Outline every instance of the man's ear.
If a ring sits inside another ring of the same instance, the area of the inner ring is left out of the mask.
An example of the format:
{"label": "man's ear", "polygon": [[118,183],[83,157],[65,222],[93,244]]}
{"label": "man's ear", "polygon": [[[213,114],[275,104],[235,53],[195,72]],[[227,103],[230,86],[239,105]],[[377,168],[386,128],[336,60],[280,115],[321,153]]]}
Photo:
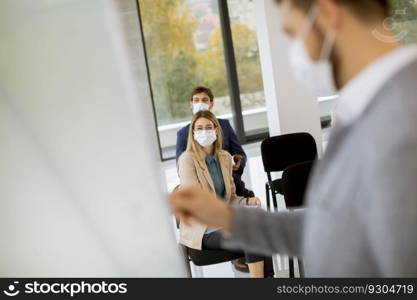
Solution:
{"label": "man's ear", "polygon": [[342,20],[343,14],[343,5],[336,0],[316,0],[316,4],[319,11],[318,23],[322,29],[337,31],[340,26]]}
{"label": "man's ear", "polygon": [[209,110],[211,110],[213,108],[214,104],[214,100],[211,100],[209,106]]}

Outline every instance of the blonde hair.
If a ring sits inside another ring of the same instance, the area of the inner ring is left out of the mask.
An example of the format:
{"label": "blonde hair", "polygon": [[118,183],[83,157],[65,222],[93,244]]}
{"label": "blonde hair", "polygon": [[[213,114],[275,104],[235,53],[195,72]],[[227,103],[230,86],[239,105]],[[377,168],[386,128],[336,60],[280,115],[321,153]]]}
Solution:
{"label": "blonde hair", "polygon": [[199,160],[205,160],[206,154],[203,149],[203,147],[196,142],[194,138],[194,134],[195,123],[201,118],[205,118],[209,120],[214,124],[215,130],[217,134],[217,138],[213,145],[214,147],[214,154],[218,154],[218,151],[222,150],[222,132],[220,124],[214,114],[207,110],[205,111],[200,111],[193,115],[189,128],[187,146],[186,150],[195,154]]}

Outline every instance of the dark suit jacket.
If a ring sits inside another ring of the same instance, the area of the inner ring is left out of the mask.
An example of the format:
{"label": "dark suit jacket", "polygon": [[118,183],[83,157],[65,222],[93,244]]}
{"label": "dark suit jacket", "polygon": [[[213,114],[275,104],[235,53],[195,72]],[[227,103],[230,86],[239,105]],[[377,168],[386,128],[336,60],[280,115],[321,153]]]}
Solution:
{"label": "dark suit jacket", "polygon": [[[229,122],[227,119],[218,119],[219,122],[222,129],[223,139],[223,149],[229,152],[232,156],[237,154],[242,155],[242,159],[240,169],[234,172],[240,175],[243,173],[244,168],[246,164],[247,158],[245,153],[239,141],[239,140]],[[189,128],[189,124],[181,129],[177,132],[176,155],[177,162],[180,155],[186,150]]]}

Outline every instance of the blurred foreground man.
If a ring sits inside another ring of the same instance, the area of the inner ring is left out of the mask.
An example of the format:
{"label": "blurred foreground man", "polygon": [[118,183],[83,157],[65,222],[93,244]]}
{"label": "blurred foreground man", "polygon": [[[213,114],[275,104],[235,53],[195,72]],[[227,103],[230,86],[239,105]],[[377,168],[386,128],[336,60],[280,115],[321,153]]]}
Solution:
{"label": "blurred foreground man", "polygon": [[192,217],[213,227],[223,227],[230,240],[226,246],[264,254],[278,253],[305,257],[305,273],[310,277],[417,277],[417,50],[416,46],[400,47],[397,37],[383,25],[389,10],[388,0],[282,0],[277,2],[280,6],[284,30],[293,40],[289,58],[297,79],[302,80],[320,96],[340,93],[336,113],[336,122],[324,158],[315,166],[307,194],[307,208],[289,212],[269,213],[259,210],[227,206],[222,201],[192,187],[171,195],[170,199],[174,212],[182,216]]}

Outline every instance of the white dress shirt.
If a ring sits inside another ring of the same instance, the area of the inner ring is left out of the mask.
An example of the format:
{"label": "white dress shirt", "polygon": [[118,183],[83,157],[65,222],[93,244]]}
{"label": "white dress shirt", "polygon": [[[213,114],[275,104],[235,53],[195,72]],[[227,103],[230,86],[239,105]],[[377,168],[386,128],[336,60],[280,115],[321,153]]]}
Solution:
{"label": "white dress shirt", "polygon": [[383,86],[387,82],[397,73],[415,60],[417,59],[417,45],[411,45],[402,47],[380,58],[367,67],[362,71],[343,88],[340,92],[340,96],[336,103],[335,112],[336,123],[343,125],[349,125],[358,119],[376,94]]}

